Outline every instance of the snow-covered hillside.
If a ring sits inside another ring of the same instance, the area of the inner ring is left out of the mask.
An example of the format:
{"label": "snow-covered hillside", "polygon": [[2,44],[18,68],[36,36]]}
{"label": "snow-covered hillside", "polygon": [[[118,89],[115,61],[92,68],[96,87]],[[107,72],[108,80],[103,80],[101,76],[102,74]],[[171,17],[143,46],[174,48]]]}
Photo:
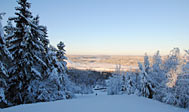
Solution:
{"label": "snow-covered hillside", "polygon": [[53,102],[43,103],[32,104],[22,105],[5,109],[0,110],[0,112],[188,112],[188,110],[183,109],[172,106],[158,102],[153,100],[147,99],[143,97],[139,97],[134,95],[113,95],[115,96],[108,95],[104,94],[106,93],[100,94],[98,93],[97,97],[95,94],[79,96],[75,99],[69,100],[62,100]]}

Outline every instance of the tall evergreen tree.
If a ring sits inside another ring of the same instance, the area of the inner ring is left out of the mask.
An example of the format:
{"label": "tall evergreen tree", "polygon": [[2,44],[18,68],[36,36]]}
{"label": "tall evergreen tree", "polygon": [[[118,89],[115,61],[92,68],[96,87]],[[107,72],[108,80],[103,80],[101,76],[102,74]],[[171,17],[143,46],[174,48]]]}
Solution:
{"label": "tall evergreen tree", "polygon": [[160,54],[160,52],[158,50],[153,57],[153,62],[152,69],[153,67],[153,72],[157,72],[161,71],[161,67],[162,61]]}
{"label": "tall evergreen tree", "polygon": [[2,15],[6,14],[4,13],[0,13],[0,106],[5,106],[6,103],[7,105],[7,101],[5,95],[5,91],[7,88],[7,79],[9,76],[7,68],[7,63],[9,63],[5,61],[7,60],[12,60],[12,56],[9,52],[6,46],[6,44],[4,36],[4,32],[1,21],[2,21]]}
{"label": "tall evergreen tree", "polygon": [[69,80],[67,79],[66,68],[67,70],[66,66],[67,62],[66,64],[65,59],[67,59],[65,55],[65,51],[64,47],[66,46],[64,44],[61,40],[57,45],[58,51],[57,49],[56,56],[59,62],[59,64],[58,64],[60,69],[59,74],[60,72],[60,79],[65,82],[62,83],[66,86],[67,85],[63,83],[67,83],[65,81],[66,79]]}
{"label": "tall evergreen tree", "polygon": [[164,64],[163,68],[165,73],[167,73],[171,70],[173,70],[177,69],[177,67],[180,63],[180,49],[179,48],[175,48],[171,50],[170,53],[164,63]]}
{"label": "tall evergreen tree", "polygon": [[16,26],[14,34],[10,42],[10,46],[9,48],[14,58],[13,64],[10,69],[10,82],[9,95],[8,95],[13,104],[18,104],[27,103],[27,98],[28,90],[30,83],[32,80],[41,79],[42,77],[40,72],[39,72],[41,67],[36,66],[39,64],[39,63],[44,66],[45,66],[45,64],[40,58],[38,55],[39,52],[43,52],[44,48],[42,43],[39,38],[39,36],[41,32],[40,31],[35,24],[32,23],[32,15],[30,11],[29,12],[30,5],[31,4],[26,1],[28,0],[18,0],[19,7],[16,7],[16,13],[15,13],[17,17],[12,18],[9,20],[14,20]]}
{"label": "tall evergreen tree", "polygon": [[152,79],[155,86],[154,100],[155,99],[161,101],[164,96],[164,91],[167,89],[165,88],[167,80],[166,75],[163,70],[162,65],[163,67],[163,62],[161,58],[160,53],[158,50],[154,55],[153,58],[152,70],[150,74],[150,76]]}
{"label": "tall evergreen tree", "polygon": [[146,70],[144,66],[143,68],[143,66],[139,61],[138,65],[140,70],[139,76],[140,74],[140,89],[138,95],[143,96],[149,98],[153,98],[154,91],[154,87],[151,79],[148,74],[147,74],[145,70]]}
{"label": "tall evergreen tree", "polygon": [[66,64],[65,59],[67,59],[65,55],[65,51],[64,47],[66,46],[64,44],[61,40],[60,42],[57,46],[58,50],[57,53],[57,57],[59,61],[60,61],[64,68],[62,69],[65,71],[64,69],[65,67],[66,69]]}
{"label": "tall evergreen tree", "polygon": [[132,77],[130,76],[134,74],[127,73],[126,82],[126,90],[127,94],[134,94],[136,89],[134,81],[133,82]]}
{"label": "tall evergreen tree", "polygon": [[175,87],[175,91],[178,96],[177,99],[178,97],[178,106],[186,108],[189,108],[189,85],[188,87],[189,83],[189,50],[185,50],[186,54],[185,55],[184,64],[182,66],[182,73],[178,75]]}
{"label": "tall evergreen tree", "polygon": [[146,72],[148,74],[150,70],[150,65],[149,58],[147,54],[148,53],[145,53],[144,60],[145,73]]}
{"label": "tall evergreen tree", "polygon": [[[54,100],[67,98],[71,96],[66,89],[66,85],[64,84],[68,82],[65,81],[65,75],[66,64],[64,67],[60,60],[59,58],[58,60],[57,54],[58,50],[49,44],[49,40],[47,38],[47,30],[45,26],[39,25],[39,16],[36,16],[32,21],[37,27],[39,29],[40,33],[37,34],[39,35],[36,35],[42,43],[44,47],[44,52],[40,52],[38,53],[38,57],[39,57],[45,62],[46,66],[42,66],[41,68],[43,68],[40,70],[43,75],[41,80],[35,80],[31,81],[29,91],[30,93],[28,97],[32,102],[45,101],[54,101]],[[61,52],[64,56],[65,53],[64,52],[65,50]],[[60,57],[62,56],[60,55],[59,55]],[[63,60],[62,60],[63,62],[65,61]]]}
{"label": "tall evergreen tree", "polygon": [[166,78],[166,76],[164,72],[163,73],[162,65],[162,61],[159,51],[157,51],[153,57],[153,61],[151,73],[150,73],[153,80],[155,81],[156,85],[158,85],[162,83],[163,82],[165,82]]}

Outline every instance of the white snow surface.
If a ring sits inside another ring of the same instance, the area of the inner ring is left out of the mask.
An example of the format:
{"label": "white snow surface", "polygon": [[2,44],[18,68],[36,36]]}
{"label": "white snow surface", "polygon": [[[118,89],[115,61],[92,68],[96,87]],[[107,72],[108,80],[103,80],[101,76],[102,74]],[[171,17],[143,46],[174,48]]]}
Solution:
{"label": "white snow surface", "polygon": [[143,97],[139,97],[135,95],[113,95],[115,96],[110,95],[106,95],[106,93],[98,93],[97,97],[96,95],[96,91],[94,94],[86,95],[77,95],[77,98],[69,100],[63,100],[51,102],[43,103],[29,104],[21,105],[4,109],[1,109],[0,112],[188,112],[188,110],[180,108],[179,108],[169,105],[153,100],[148,99]]}

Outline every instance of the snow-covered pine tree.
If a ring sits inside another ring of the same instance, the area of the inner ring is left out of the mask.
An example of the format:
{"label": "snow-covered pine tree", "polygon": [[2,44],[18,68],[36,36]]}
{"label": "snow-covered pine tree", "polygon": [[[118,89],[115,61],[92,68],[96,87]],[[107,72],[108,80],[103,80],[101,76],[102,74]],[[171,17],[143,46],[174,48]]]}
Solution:
{"label": "snow-covered pine tree", "polygon": [[127,73],[126,78],[126,82],[125,87],[126,85],[126,92],[128,95],[133,94],[134,94],[136,89],[134,81],[133,82],[131,75],[133,74]]}
{"label": "snow-covered pine tree", "polygon": [[162,60],[160,55],[160,51],[157,51],[153,57],[153,62],[152,69],[153,67],[153,72],[159,72],[161,69]]}
{"label": "snow-covered pine tree", "polygon": [[160,52],[158,51],[154,54],[152,64],[153,62],[152,67],[152,69],[150,73],[151,74],[149,74],[152,79],[154,83],[155,88],[154,89],[154,99],[161,101],[162,101],[163,96],[164,97],[166,89],[165,86],[166,88],[166,84],[167,78],[166,80],[166,75],[162,68],[162,63],[163,65],[162,60],[160,54]]}
{"label": "snow-covered pine tree", "polygon": [[[65,69],[66,68],[66,64],[67,64],[65,61],[65,59],[67,59],[65,55],[65,51],[64,47],[66,46],[64,44],[61,40],[58,45],[57,43],[58,52],[57,50],[57,57],[59,61],[60,61],[64,68]],[[64,69],[64,71],[65,71],[65,70]]]}
{"label": "snow-covered pine tree", "polygon": [[187,74],[183,73],[179,75],[177,79],[176,84],[174,87],[174,90],[176,90],[171,93],[174,94],[175,92],[175,96],[177,99],[177,103],[176,105],[183,108],[189,108],[189,86],[188,88],[189,82],[189,74]]}
{"label": "snow-covered pine tree", "polygon": [[185,69],[182,69],[183,67],[180,57],[180,50],[178,48],[174,48],[170,53],[168,57],[165,62],[164,69],[165,72],[166,70],[166,75],[168,80],[167,81],[166,87],[164,87],[164,97],[162,99],[163,102],[166,103],[182,107],[187,107],[188,103],[189,96],[187,95],[189,94],[187,88],[188,83],[187,82],[185,73],[182,71]]}
{"label": "snow-covered pine tree", "polygon": [[6,46],[6,42],[4,36],[4,32],[1,21],[2,21],[2,16],[6,13],[0,13],[0,107],[3,107],[7,105],[7,101],[5,93],[7,88],[8,88],[7,84],[7,80],[9,76],[7,68],[7,65],[8,61],[6,60],[12,60],[12,56],[8,50]]}
{"label": "snow-covered pine tree", "polygon": [[138,62],[138,64],[140,71],[139,75],[140,77],[140,89],[138,94],[139,96],[143,96],[149,98],[153,98],[154,90],[154,86],[153,86],[151,78],[149,77],[145,70],[147,70],[143,67],[142,63]]}
{"label": "snow-covered pine tree", "polygon": [[148,74],[150,70],[150,65],[149,58],[147,54],[148,53],[145,53],[144,60],[145,73],[146,72]]}
{"label": "snow-covered pine tree", "polygon": [[164,68],[166,72],[167,70],[166,75],[168,79],[167,82],[167,86],[169,87],[173,87],[176,83],[177,78],[180,73],[181,75],[182,69],[182,65],[180,57],[180,52],[179,48],[173,48],[175,49],[171,50],[169,55],[165,62],[164,67]]}
{"label": "snow-covered pine tree", "polygon": [[166,103],[174,105],[178,105],[178,94],[175,92],[178,91],[174,88],[176,88],[176,84],[178,75],[182,74],[181,73],[181,66],[179,67],[178,65],[177,68],[173,69],[170,69],[170,70],[167,74],[168,79],[165,87],[160,89],[163,90],[163,89],[165,90],[164,93],[163,102]]}
{"label": "snow-covered pine tree", "polygon": [[168,67],[172,67],[170,68],[168,73],[167,74],[168,79],[167,83],[167,87],[164,87],[164,92],[162,100],[165,104],[166,103],[177,106],[185,108],[189,108],[189,87],[188,89],[189,81],[189,70],[188,66],[189,60],[188,62],[189,57],[188,57],[189,52],[186,50],[185,60],[184,60],[183,64],[179,58],[179,50],[177,49],[173,49],[170,54],[168,59],[170,60],[168,61],[171,65],[172,62],[174,64]]}
{"label": "snow-covered pine tree", "polygon": [[[45,26],[39,25],[39,16],[37,15],[36,17],[32,18],[31,23],[36,26],[37,30],[37,32],[32,32],[40,41],[43,46],[43,50],[40,52],[36,52],[36,54],[43,64],[39,63],[35,65],[40,67],[38,69],[41,74],[42,74],[40,79],[30,81],[28,90],[27,99],[28,102],[38,102],[43,101],[43,102],[47,101],[51,101],[56,99],[51,93],[53,92],[49,90],[52,90],[52,88],[56,89],[56,87],[50,86],[48,86],[50,82],[48,79],[49,75],[49,68],[51,67],[47,66],[50,64],[45,60],[48,60],[46,56],[48,51],[49,40],[47,38],[47,28]],[[46,88],[48,88],[50,89],[48,90]]]}
{"label": "snow-covered pine tree", "polygon": [[171,50],[170,53],[165,61],[163,65],[164,65],[163,68],[164,72],[167,73],[172,69],[172,70],[177,69],[178,64],[179,66],[180,60],[180,49],[179,48],[175,48]]}
{"label": "snow-covered pine tree", "polygon": [[156,83],[156,84],[160,84],[164,81],[166,80],[166,76],[162,69],[162,61],[159,51],[157,51],[153,57],[153,62],[151,76],[154,80]]}
{"label": "snow-covered pine tree", "polygon": [[[39,25],[39,16],[34,17],[32,23],[35,24],[39,30],[38,31],[40,32],[38,36],[40,41],[42,42],[44,47],[45,51],[38,54],[41,59],[45,62],[46,66],[43,66],[41,72],[43,75],[43,79],[39,81],[34,80],[34,81],[31,82],[31,86],[29,90],[30,90],[30,95],[31,93],[37,98],[32,100],[33,102],[42,101],[52,101],[60,99],[64,99],[73,97],[73,94],[67,90],[67,85],[73,85],[73,83],[71,83],[67,77],[66,72],[66,64],[64,60],[62,59],[63,60],[57,59],[60,57],[65,59],[67,58],[63,55],[65,54],[64,45],[62,49],[61,50],[61,51],[50,45],[49,46],[49,41],[47,38],[47,29],[45,26]],[[62,53],[59,53],[59,57],[57,57],[57,53],[58,51]],[[34,98],[31,96],[27,98]],[[64,62],[64,66],[63,64]]]}
{"label": "snow-covered pine tree", "polygon": [[43,52],[44,48],[42,43],[39,38],[40,33],[41,33],[37,26],[32,22],[32,17],[33,19],[31,12],[29,11],[30,5],[31,4],[26,1],[28,0],[18,0],[19,7],[16,7],[16,13],[15,13],[17,17],[11,18],[9,19],[14,21],[16,25],[15,29],[14,34],[10,40],[9,42],[10,46],[9,48],[12,54],[13,54],[14,60],[9,70],[10,74],[10,80],[9,94],[8,96],[13,105],[27,103],[32,101],[28,101],[28,96],[27,98],[28,91],[29,93],[28,88],[30,88],[30,85],[31,81],[36,80],[42,79],[42,75],[40,72],[40,68],[41,70],[42,66],[46,66],[42,59],[38,56],[39,52]]}
{"label": "snow-covered pine tree", "polygon": [[185,108],[189,108],[189,86],[188,88],[189,82],[189,50],[185,50],[186,53],[185,56],[183,65],[181,65],[181,72],[182,73],[178,74],[175,86],[174,85],[175,91],[175,92],[177,95],[178,103],[177,101],[177,106]]}
{"label": "snow-covered pine tree", "polygon": [[182,97],[186,95],[181,93],[183,93],[184,90],[185,92],[185,87],[183,86],[182,88],[182,82],[183,84],[181,77],[180,78],[178,82],[178,77],[181,76],[182,76],[181,65],[176,67],[178,68],[176,69],[172,69],[167,73],[168,75],[167,74],[168,78],[168,81],[165,87],[160,88],[161,92],[163,90],[165,90],[161,93],[158,94],[163,94],[162,102],[163,101],[165,103],[173,105],[179,106],[179,105],[182,101],[180,103],[179,99],[182,98],[184,98]]}
{"label": "snow-covered pine tree", "polygon": [[121,78],[122,76],[121,80],[122,84],[120,85],[122,85],[121,89],[122,93],[125,93],[126,91],[126,74],[125,76],[122,72],[122,74]]}
{"label": "snow-covered pine tree", "polygon": [[[45,46],[45,53],[42,53],[42,58],[45,63],[47,66],[47,68],[43,68],[43,69],[42,73],[44,77],[43,78],[41,81],[41,82],[35,80],[31,82],[31,88],[32,94],[37,95],[36,98],[37,101],[43,101],[41,102],[48,101],[53,101],[59,99],[63,99],[63,94],[65,93],[60,93],[60,86],[61,84],[59,79],[58,66],[58,62],[56,56],[56,52],[51,50],[52,49],[47,46],[49,46],[49,42],[47,38],[45,40],[45,37],[43,43]],[[44,31],[46,31],[45,29]]]}
{"label": "snow-covered pine tree", "polygon": [[71,82],[66,72],[67,70],[66,64],[67,66],[67,64],[65,60],[67,60],[67,57],[65,55],[65,45],[61,40],[57,45],[58,51],[57,49],[56,56],[58,60],[59,64],[59,65],[61,69],[60,70],[62,71],[59,71],[60,75],[59,78],[60,76],[60,80],[62,80],[63,87],[64,85],[67,93],[66,94],[66,98],[70,98],[73,97],[73,93],[77,87],[73,87],[76,86],[73,82]]}

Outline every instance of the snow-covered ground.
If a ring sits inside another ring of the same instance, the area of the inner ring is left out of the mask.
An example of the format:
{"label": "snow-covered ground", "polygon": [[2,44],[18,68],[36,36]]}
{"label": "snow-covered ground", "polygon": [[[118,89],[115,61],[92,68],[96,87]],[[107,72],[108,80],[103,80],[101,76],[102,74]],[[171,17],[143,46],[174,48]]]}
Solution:
{"label": "snow-covered ground", "polygon": [[86,95],[78,95],[77,98],[69,100],[63,100],[51,102],[44,103],[30,104],[23,105],[12,107],[5,109],[1,109],[0,112],[188,112],[189,110],[187,110],[179,108],[165,104],[161,103],[160,102],[133,95],[117,95],[111,96],[104,93],[98,93],[97,97],[95,94],[96,94],[95,92],[94,94]]}

